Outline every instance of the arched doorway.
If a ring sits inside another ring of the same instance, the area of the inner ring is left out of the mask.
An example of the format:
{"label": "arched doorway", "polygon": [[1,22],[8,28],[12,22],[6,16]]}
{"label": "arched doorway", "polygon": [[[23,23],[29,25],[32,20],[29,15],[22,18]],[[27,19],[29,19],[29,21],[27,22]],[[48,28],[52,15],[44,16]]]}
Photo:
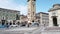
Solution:
{"label": "arched doorway", "polygon": [[55,17],[53,17],[53,24],[54,26],[58,26],[57,22],[57,18]]}

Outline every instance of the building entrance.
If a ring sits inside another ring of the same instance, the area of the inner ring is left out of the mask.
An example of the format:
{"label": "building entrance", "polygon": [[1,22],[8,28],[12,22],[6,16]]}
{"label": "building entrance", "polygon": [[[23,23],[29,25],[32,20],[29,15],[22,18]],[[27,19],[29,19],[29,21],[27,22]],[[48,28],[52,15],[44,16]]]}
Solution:
{"label": "building entrance", "polygon": [[0,20],[2,21],[2,25],[6,24],[5,23],[5,20]]}
{"label": "building entrance", "polygon": [[53,17],[53,24],[54,26],[58,26],[57,22],[57,18],[55,17]]}

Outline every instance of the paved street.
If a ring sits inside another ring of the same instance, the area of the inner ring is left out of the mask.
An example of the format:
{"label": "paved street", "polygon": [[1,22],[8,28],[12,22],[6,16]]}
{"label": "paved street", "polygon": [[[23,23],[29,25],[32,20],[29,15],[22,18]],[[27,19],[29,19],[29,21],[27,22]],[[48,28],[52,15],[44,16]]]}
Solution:
{"label": "paved street", "polygon": [[31,32],[37,29],[37,27],[32,27],[34,28],[21,28],[9,29],[0,29],[0,34],[24,34],[30,32]]}

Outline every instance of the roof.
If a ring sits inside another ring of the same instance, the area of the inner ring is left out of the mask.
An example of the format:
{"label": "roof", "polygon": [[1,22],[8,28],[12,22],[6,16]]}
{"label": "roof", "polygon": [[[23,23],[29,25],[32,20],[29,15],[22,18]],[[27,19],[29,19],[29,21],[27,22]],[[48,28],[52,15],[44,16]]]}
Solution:
{"label": "roof", "polygon": [[[60,10],[60,4],[54,4],[52,8],[50,8],[50,10],[48,12],[56,10]],[[59,7],[54,7],[57,6]]]}
{"label": "roof", "polygon": [[19,12],[21,11],[15,10],[13,10],[4,8],[0,8],[0,10],[5,10],[10,11]]}
{"label": "roof", "polygon": [[20,17],[25,18],[26,18],[28,17],[24,15],[20,15]]}
{"label": "roof", "polygon": [[56,10],[60,10],[60,6],[59,8],[51,8],[48,12]]}
{"label": "roof", "polygon": [[35,14],[40,14],[40,13],[49,15],[49,13],[41,12]]}
{"label": "roof", "polygon": [[60,6],[60,4],[54,4],[53,7],[56,6]]}

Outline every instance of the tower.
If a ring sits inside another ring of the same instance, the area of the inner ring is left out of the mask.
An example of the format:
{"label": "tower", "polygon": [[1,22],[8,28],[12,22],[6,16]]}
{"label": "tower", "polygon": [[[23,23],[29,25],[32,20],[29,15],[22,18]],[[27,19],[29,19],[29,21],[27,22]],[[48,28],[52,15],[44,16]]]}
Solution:
{"label": "tower", "polygon": [[28,19],[28,23],[30,23],[34,22],[35,18],[35,14],[36,8],[35,4],[36,0],[29,0],[27,1],[28,3],[28,16],[27,14]]}

